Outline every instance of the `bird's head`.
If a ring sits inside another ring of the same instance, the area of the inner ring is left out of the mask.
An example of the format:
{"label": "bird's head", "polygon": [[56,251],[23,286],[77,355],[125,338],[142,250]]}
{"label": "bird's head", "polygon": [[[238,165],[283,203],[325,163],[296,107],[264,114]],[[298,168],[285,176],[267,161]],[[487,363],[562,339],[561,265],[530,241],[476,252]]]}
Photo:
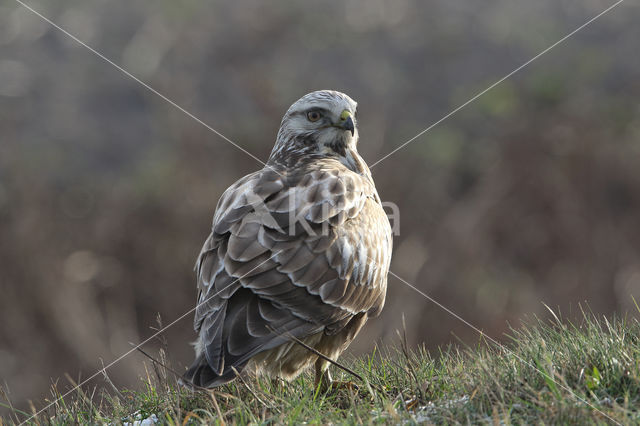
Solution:
{"label": "bird's head", "polygon": [[330,90],[322,90],[307,94],[294,103],[285,114],[282,120],[275,145],[271,154],[271,158],[294,153],[323,154],[336,157],[345,157],[349,155],[349,151],[355,151],[358,138],[357,124],[355,115],[357,103],[344,93]]}

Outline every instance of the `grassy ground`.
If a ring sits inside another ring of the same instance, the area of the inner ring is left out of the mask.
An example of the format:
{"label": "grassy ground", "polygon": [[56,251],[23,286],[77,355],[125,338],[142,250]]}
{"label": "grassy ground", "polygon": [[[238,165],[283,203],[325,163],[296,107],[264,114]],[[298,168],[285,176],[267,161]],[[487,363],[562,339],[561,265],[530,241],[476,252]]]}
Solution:
{"label": "grassy ground", "polygon": [[[92,396],[80,393],[64,401],[59,398],[50,409],[29,422],[62,424],[96,422],[118,423],[155,416],[160,422],[174,424],[269,423],[489,423],[640,424],[640,324],[637,319],[605,319],[586,314],[580,324],[539,321],[511,332],[505,349],[482,341],[474,348],[446,348],[437,353],[429,353],[424,350],[408,351],[402,342],[395,348],[377,350],[369,357],[341,360],[363,377],[363,381],[356,380],[359,389],[342,389],[326,395],[314,390],[311,374],[305,374],[290,384],[250,378],[221,387],[214,393],[192,392],[178,387],[173,376],[161,367],[151,366],[143,379],[143,391],[115,390]],[[16,412],[5,423],[25,420],[30,414]],[[346,380],[352,378],[338,370],[333,375]]]}

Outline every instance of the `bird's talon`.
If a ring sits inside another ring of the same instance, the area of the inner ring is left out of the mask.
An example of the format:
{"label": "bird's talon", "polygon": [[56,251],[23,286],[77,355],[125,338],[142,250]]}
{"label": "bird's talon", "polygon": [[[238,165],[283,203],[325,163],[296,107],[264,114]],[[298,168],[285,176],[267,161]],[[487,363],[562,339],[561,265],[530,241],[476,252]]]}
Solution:
{"label": "bird's talon", "polygon": [[412,410],[413,409],[417,406],[418,402],[418,398],[413,398],[405,403],[408,410]]}
{"label": "bird's talon", "polygon": [[359,389],[358,385],[350,381],[333,381],[330,386],[330,390],[334,392],[336,392],[340,390],[347,390],[353,392],[357,392]]}

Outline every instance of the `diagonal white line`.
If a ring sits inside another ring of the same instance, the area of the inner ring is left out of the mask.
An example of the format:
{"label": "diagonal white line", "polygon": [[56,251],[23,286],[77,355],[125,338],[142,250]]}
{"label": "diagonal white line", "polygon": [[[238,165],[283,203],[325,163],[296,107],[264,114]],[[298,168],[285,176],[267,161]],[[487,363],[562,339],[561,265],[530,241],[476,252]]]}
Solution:
{"label": "diagonal white line", "polygon": [[531,367],[544,376],[547,377],[557,385],[570,393],[579,401],[585,404],[618,425],[623,425],[596,407],[587,400],[579,396],[570,388],[557,381],[550,374],[543,371],[532,363],[524,359],[508,348],[493,338],[488,335],[453,311],[442,304],[427,294],[399,276],[392,271],[389,270],[389,274],[393,276],[400,281],[436,305],[480,334],[480,335],[516,358],[521,362]]}
{"label": "diagonal white line", "polygon": [[224,288],[195,305],[195,307],[189,310],[174,320],[166,326],[161,328],[149,337],[138,344],[102,368],[97,371],[86,379],[76,385],[71,389],[38,411],[19,424],[22,425],[33,419],[53,405],[58,401],[66,397],[76,390],[104,372],[111,367],[168,329],[192,313],[200,306],[221,293],[236,283],[267,262],[271,260],[284,251],[282,250],[275,253],[264,261],[259,264],[242,276],[238,278]]}
{"label": "diagonal white line", "polygon": [[69,32],[22,1],[16,0],[15,1],[70,38],[87,49],[98,57],[114,67],[125,75],[138,83],[148,90],[162,99],[218,136],[263,165],[269,167],[266,163],[233,141],[193,114],[128,71]]}
{"label": "diagonal white line", "polygon": [[596,20],[610,11],[623,2],[625,0],[619,0],[610,6],[551,45],[521,65],[469,99],[426,128],[421,131],[416,135],[399,146],[372,164],[369,168],[371,169],[409,144],[433,128],[461,110],[518,72],[572,36],[592,23]]}
{"label": "diagonal white line", "polygon": [[[135,81],[223,139],[262,164],[268,167],[264,162],[176,103],[105,56],[70,33],[20,0],[14,0],[18,3],[60,31],[127,76]],[[623,0],[618,1],[530,59],[526,62],[465,102],[425,129],[371,165],[372,168],[445,120],[462,109],[554,48],[623,2]],[[558,385],[572,394],[578,399],[617,424],[621,424],[569,389],[529,362],[523,359],[448,308],[435,300],[391,271],[389,273],[453,316],[520,360],[548,377]],[[64,394],[59,398],[64,398],[81,386],[85,384],[132,353],[140,347],[159,335],[196,310],[199,306],[237,282],[240,278],[220,291],[201,302],[160,330],[86,379]],[[54,401],[21,423],[24,424],[53,405],[57,401]],[[259,264],[256,268],[271,259],[273,256]]]}

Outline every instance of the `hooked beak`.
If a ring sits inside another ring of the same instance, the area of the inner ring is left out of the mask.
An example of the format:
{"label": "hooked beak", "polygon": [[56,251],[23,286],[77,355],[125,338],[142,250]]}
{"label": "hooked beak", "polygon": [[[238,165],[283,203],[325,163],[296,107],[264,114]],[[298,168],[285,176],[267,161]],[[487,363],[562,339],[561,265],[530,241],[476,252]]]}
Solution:
{"label": "hooked beak", "polygon": [[343,111],[340,117],[340,122],[334,126],[351,132],[352,136],[354,136],[355,130],[355,128],[353,120],[348,110],[344,110],[346,111]]}
{"label": "hooked beak", "polygon": [[343,122],[341,127],[342,127],[346,130],[350,131],[353,137],[355,130],[355,129],[353,121],[351,117],[350,116]]}

